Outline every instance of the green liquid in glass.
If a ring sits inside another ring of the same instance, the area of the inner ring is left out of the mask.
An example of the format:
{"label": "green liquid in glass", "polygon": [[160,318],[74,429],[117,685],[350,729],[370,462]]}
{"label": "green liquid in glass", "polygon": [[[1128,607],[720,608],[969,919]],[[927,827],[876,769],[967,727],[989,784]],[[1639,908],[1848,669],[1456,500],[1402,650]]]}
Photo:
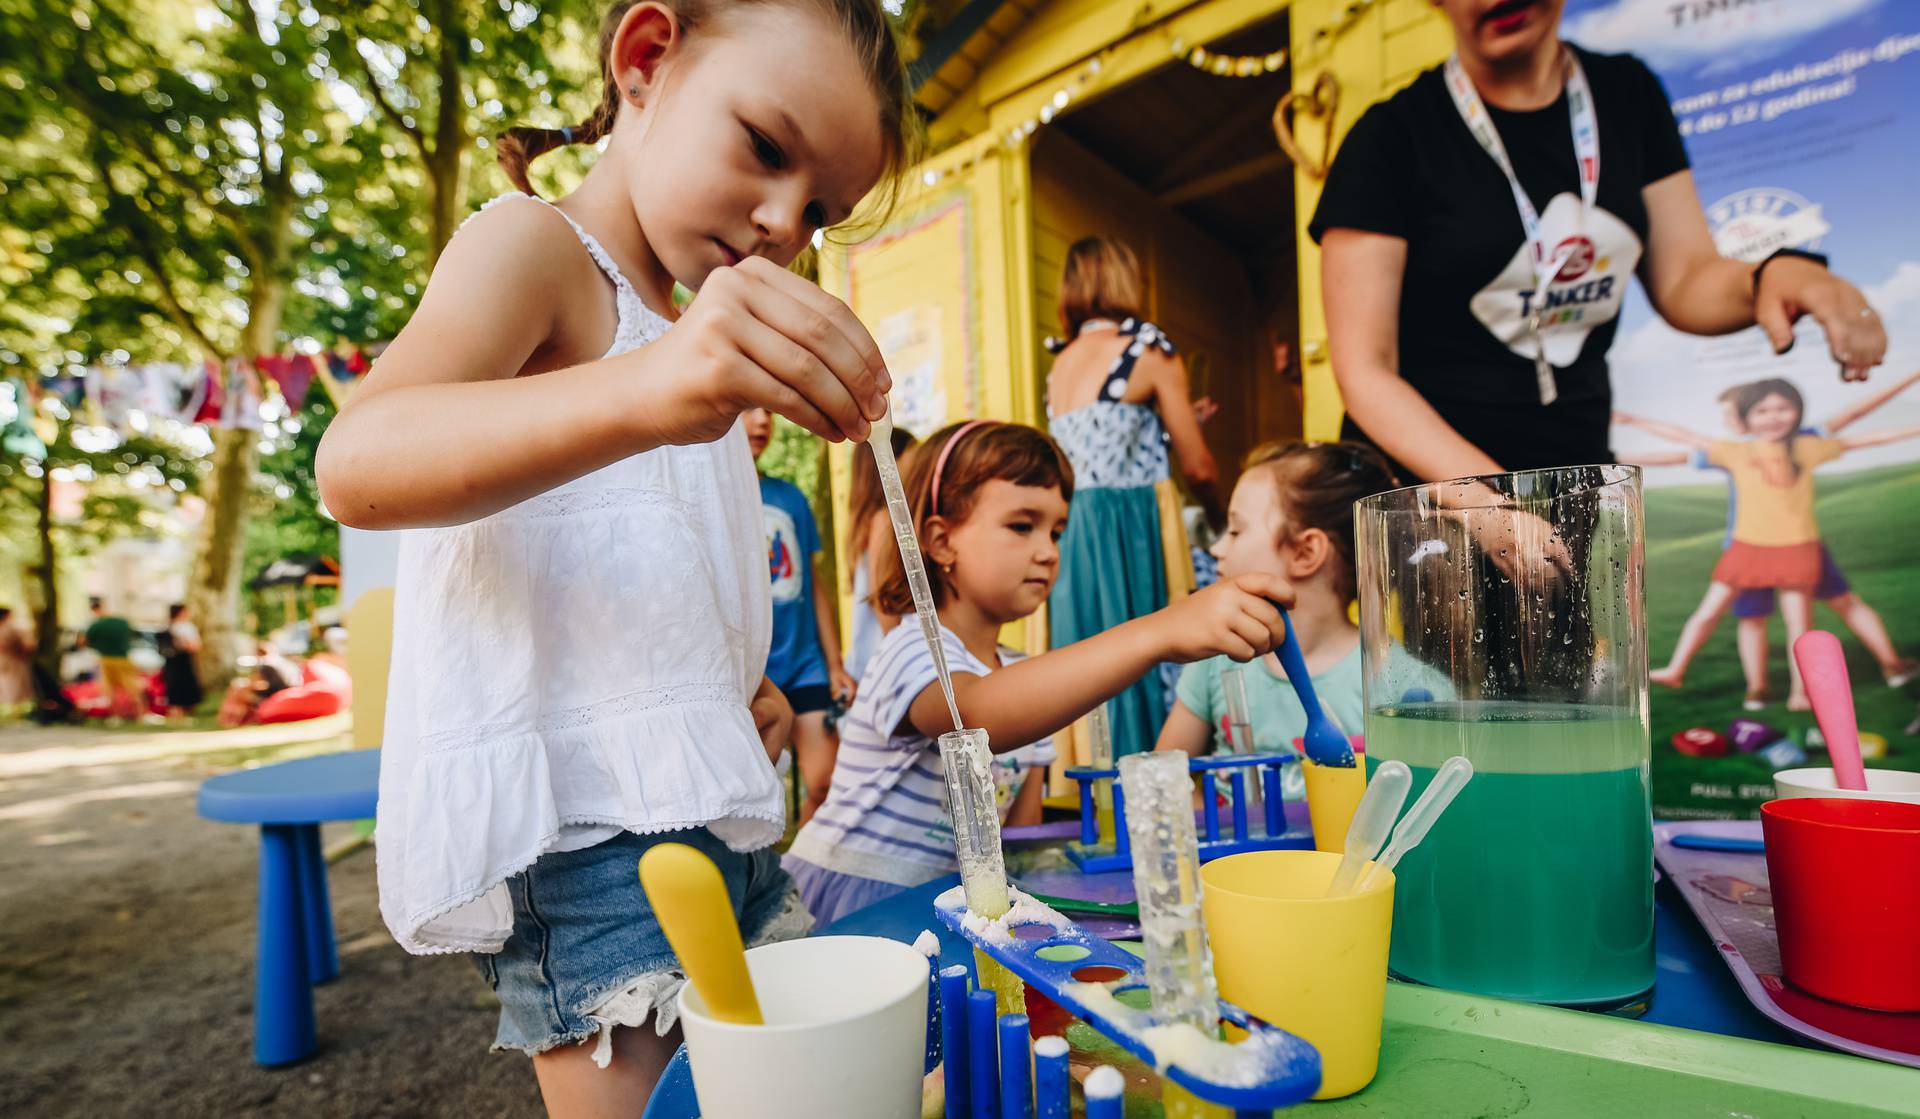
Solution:
{"label": "green liquid in glass", "polygon": [[1652,881],[1647,728],[1641,720],[1615,708],[1504,702],[1438,702],[1377,709],[1368,715],[1367,765],[1398,758],[1410,765],[1414,783],[1409,802],[1423,791],[1444,759],[1462,753],[1474,763],[1474,776],[1424,841],[1398,864],[1390,960],[1395,975],[1425,984],[1520,1000],[1603,1009],[1631,1002],[1651,988],[1654,979]]}

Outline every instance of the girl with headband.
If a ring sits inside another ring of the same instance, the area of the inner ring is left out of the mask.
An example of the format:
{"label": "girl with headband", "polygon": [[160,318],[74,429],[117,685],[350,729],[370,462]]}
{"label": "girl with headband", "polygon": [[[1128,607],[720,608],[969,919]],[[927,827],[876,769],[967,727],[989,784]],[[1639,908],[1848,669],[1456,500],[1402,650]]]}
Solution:
{"label": "girl with headband", "polygon": [[[1001,764],[1002,812],[1013,823],[1038,821],[1042,779],[1035,771],[1053,759],[1052,735],[1167,661],[1184,663],[1224,654],[1244,663],[1274,648],[1284,639],[1278,605],[1292,605],[1293,589],[1285,579],[1266,572],[1225,580],[1170,607],[1030,659],[997,644],[1003,626],[1027,618],[1045,602],[1056,581],[1073,484],[1073,471],[1055,441],[1029,426],[976,421],[939,431],[915,454],[905,482],[938,611],[957,704],[969,727],[985,728]],[[956,869],[937,736],[954,728],[919,626],[897,625],[874,654],[846,719],[828,800],[800,832],[784,862],[815,920],[825,922]],[[876,561],[876,607],[902,615],[914,608],[898,554],[887,549]]]}

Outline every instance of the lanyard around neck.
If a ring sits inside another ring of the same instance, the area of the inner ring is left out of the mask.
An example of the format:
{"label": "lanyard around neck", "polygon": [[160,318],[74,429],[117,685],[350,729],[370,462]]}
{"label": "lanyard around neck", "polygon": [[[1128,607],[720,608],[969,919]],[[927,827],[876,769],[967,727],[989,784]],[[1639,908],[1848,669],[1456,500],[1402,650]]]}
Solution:
{"label": "lanyard around neck", "polygon": [[[1547,404],[1558,396],[1540,332],[1539,309],[1545,302],[1547,288],[1578,246],[1568,243],[1549,256],[1538,213],[1518,179],[1500,135],[1456,53],[1448,58],[1444,70],[1445,81],[1457,111],[1475,139],[1505,175],[1528,239],[1536,284],[1528,326],[1536,345],[1536,361],[1542,405]],[[1567,69],[1565,85],[1581,195],[1581,226],[1595,203],[1600,169],[1600,154],[1596,117],[1589,88],[1576,53],[1562,47]]]}

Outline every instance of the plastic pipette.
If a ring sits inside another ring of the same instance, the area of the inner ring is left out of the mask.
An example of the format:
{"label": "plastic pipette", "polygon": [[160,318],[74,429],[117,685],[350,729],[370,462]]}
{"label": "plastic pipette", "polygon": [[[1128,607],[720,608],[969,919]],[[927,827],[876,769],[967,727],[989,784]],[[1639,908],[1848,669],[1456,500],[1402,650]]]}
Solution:
{"label": "plastic pipette", "polygon": [[1396,829],[1386,850],[1362,878],[1357,888],[1362,890],[1379,869],[1391,870],[1405,854],[1421,842],[1443,812],[1468,782],[1474,771],[1467,757],[1456,755],[1442,764],[1429,784]]}
{"label": "plastic pipette", "polygon": [[1345,841],[1343,855],[1326,896],[1341,896],[1352,890],[1362,870],[1386,842],[1411,787],[1411,771],[1403,761],[1391,760],[1379,765],[1368,781],[1366,790],[1350,824]]}
{"label": "plastic pipette", "polygon": [[868,443],[874,455],[886,502],[887,511],[902,560],[917,618],[930,649],[942,691],[956,731],[964,730],[964,725],[955,700],[938,618],[912,518],[892,448],[893,422],[889,403],[886,413],[872,425]]}

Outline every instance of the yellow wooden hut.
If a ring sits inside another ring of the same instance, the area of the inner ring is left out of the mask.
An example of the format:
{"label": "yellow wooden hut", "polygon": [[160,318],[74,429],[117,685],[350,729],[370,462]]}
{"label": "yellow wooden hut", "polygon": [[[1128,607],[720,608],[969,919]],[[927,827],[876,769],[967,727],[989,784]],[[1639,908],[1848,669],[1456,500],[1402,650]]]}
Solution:
{"label": "yellow wooden hut", "polygon": [[[1227,472],[1258,441],[1285,436],[1335,437],[1342,412],[1325,350],[1316,250],[1305,234],[1330,148],[1366,107],[1445,56],[1450,32],[1428,0],[927,0],[919,14],[911,78],[934,153],[911,171],[899,205],[883,230],[854,244],[824,246],[820,282],[849,303],[877,337],[895,378],[897,420],[921,435],[955,419],[982,416],[1044,425],[1045,337],[1058,332],[1057,291],[1065,250],[1075,239],[1095,233],[1121,236],[1137,251],[1148,277],[1148,315],[1170,333],[1186,356],[1196,396],[1210,395],[1222,408],[1205,430],[1216,457]],[[843,503],[849,451],[841,447],[831,458],[836,508]],[[1276,342],[1291,351],[1285,368],[1276,359]]]}
{"label": "yellow wooden hut", "polygon": [[[918,13],[911,78],[934,153],[911,171],[898,206],[880,232],[852,244],[823,246],[819,279],[872,329],[894,375],[896,421],[921,436],[961,418],[985,417],[1044,425],[1045,338],[1059,331],[1056,300],[1066,249],[1092,233],[1120,236],[1139,254],[1148,283],[1147,312],[1182,348],[1196,397],[1211,396],[1221,409],[1204,430],[1228,486],[1245,451],[1270,438],[1337,438],[1342,412],[1325,347],[1317,251],[1305,233],[1331,152],[1364,109],[1441,60],[1451,47],[1450,30],[1426,0],[929,0]],[[830,454],[834,523],[844,529],[850,447]],[[1030,652],[1046,648],[1044,611],[1005,638]],[[1064,737],[1063,761],[1085,750],[1077,732]],[[841,546],[839,586],[851,585]],[[1053,791],[1066,791],[1056,768]]]}

